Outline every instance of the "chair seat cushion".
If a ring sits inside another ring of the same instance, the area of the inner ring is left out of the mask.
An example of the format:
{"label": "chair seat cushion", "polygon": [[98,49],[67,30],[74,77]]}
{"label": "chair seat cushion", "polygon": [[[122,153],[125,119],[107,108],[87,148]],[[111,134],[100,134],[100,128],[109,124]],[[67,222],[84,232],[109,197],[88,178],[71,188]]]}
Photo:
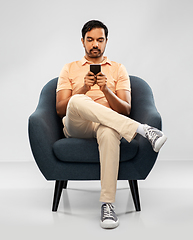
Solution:
{"label": "chair seat cushion", "polygon": [[[64,138],[59,140],[54,143],[53,148],[54,153],[56,156],[60,161],[68,162],[93,163],[99,163],[99,157],[98,144],[96,139],[94,138],[87,139],[73,138]],[[131,160],[136,154],[138,150],[138,143],[135,139],[133,140],[129,143],[123,138],[121,140],[120,150],[121,148],[120,161],[122,162]]]}

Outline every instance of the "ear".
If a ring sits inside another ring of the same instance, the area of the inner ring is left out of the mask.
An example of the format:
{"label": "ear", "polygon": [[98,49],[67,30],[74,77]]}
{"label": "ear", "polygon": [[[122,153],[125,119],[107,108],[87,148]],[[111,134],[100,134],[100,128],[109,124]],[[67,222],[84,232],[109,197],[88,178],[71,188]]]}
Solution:
{"label": "ear", "polygon": [[83,47],[85,47],[84,43],[84,39],[82,38],[81,37],[81,41],[83,45]]}

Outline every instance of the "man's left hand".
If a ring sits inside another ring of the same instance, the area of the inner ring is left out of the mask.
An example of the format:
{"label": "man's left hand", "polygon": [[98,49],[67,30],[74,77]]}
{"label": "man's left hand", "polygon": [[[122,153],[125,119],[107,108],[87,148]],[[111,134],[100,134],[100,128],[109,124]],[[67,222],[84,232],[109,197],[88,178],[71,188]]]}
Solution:
{"label": "man's left hand", "polygon": [[105,91],[105,90],[107,87],[107,79],[106,75],[105,75],[101,72],[96,75],[97,80],[96,83],[100,88],[101,91]]}

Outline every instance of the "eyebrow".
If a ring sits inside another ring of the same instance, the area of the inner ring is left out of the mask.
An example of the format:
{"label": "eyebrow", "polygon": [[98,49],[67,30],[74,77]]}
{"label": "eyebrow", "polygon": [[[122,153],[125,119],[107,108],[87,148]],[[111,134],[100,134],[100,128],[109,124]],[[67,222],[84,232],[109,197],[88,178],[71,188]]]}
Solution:
{"label": "eyebrow", "polygon": [[[102,37],[98,37],[100,38],[97,38],[97,40],[104,40],[106,38]],[[87,39],[94,39],[92,37],[88,36],[87,35]]]}

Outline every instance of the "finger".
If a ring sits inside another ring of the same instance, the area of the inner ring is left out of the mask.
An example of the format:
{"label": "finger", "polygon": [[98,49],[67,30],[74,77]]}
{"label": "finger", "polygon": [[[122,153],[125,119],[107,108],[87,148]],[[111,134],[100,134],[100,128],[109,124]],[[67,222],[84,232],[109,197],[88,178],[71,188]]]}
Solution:
{"label": "finger", "polygon": [[89,76],[85,79],[87,79],[91,81],[95,81],[95,77],[93,76]]}
{"label": "finger", "polygon": [[96,76],[105,76],[102,72],[99,72],[99,74],[98,72]]}
{"label": "finger", "polygon": [[98,76],[97,79],[97,81],[100,81],[107,82],[107,78],[103,76]]}
{"label": "finger", "polygon": [[85,83],[90,86],[93,86],[96,82],[97,81],[90,80],[86,80]]}
{"label": "finger", "polygon": [[91,81],[95,81],[95,76],[85,76],[85,81],[87,79]]}
{"label": "finger", "polygon": [[106,81],[101,80],[97,80],[97,85],[105,85],[106,83]]}
{"label": "finger", "polygon": [[87,76],[94,76],[94,73],[90,71],[87,73]]}
{"label": "finger", "polygon": [[97,76],[97,80],[101,80],[104,79],[104,76]]}

